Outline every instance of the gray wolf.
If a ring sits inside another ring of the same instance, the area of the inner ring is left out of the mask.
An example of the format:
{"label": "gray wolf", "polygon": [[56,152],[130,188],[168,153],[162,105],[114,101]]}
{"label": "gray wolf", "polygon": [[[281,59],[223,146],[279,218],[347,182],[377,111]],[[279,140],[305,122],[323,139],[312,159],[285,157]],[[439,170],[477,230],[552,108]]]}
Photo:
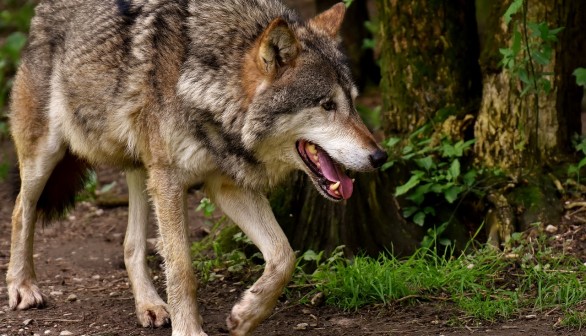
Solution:
{"label": "gray wolf", "polygon": [[[357,93],[337,35],[346,9],[341,3],[305,22],[277,0],[44,0],[38,6],[31,24],[30,35],[14,84],[11,102],[11,131],[18,154],[21,185],[12,216],[11,257],[7,274],[10,307],[16,310],[42,306],[46,301],[37,285],[33,263],[33,235],[36,221],[51,220],[71,204],[88,168],[96,164],[109,164],[125,169],[129,188],[129,217],[123,255],[135,298],[137,318],[143,326],[161,326],[172,320],[172,336],[205,336],[196,300],[196,283],[191,265],[186,216],[186,191],[189,186],[202,183],[207,194],[258,246],[266,262],[264,273],[234,306],[227,320],[231,336],[248,335],[269,315],[293,271],[295,255],[273,215],[264,193],[296,169],[306,172],[323,196],[336,202],[351,196],[354,185],[344,170],[367,171],[380,166],[387,158],[358,116],[353,103]],[[149,201],[153,205],[160,233],[159,251],[164,258],[167,287],[167,304],[160,298],[150,280],[145,259],[145,241]]]}

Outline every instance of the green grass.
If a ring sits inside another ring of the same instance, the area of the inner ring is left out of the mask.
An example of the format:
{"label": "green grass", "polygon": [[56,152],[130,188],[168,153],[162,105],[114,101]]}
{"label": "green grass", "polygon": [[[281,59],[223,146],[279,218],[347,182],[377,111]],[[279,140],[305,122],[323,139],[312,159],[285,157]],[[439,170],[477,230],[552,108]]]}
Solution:
{"label": "green grass", "polygon": [[[448,253],[439,255],[433,248],[421,248],[409,258],[401,259],[383,253],[377,258],[359,256],[352,259],[344,258],[341,247],[327,257],[322,253],[308,251],[299,256],[293,280],[286,293],[290,299],[302,297],[300,303],[306,303],[317,291],[324,294],[326,304],[352,311],[371,305],[415,304],[422,301],[445,303],[461,311],[465,317],[486,321],[496,321],[549,311],[562,313],[561,325],[579,329],[586,324],[584,309],[586,305],[586,266],[576,258],[552,247],[548,237],[544,235],[533,236],[515,233],[505,253],[488,246],[479,248],[465,254]],[[251,282],[260,274],[262,257],[245,237],[234,228],[220,230],[221,223],[217,223],[209,237],[193,245],[194,266],[205,281],[215,281],[231,274]]]}
{"label": "green grass", "polygon": [[339,259],[333,263],[321,266],[311,275],[317,291],[325,293],[326,303],[348,310],[355,310],[366,305],[379,304],[387,305],[398,301],[415,302],[419,300],[432,301],[450,301],[468,316],[482,320],[492,321],[511,318],[530,312],[539,312],[556,308],[565,313],[568,325],[581,327],[586,319],[585,315],[576,312],[577,308],[586,301],[586,285],[583,275],[586,269],[579,260],[556,252],[537,243],[529,245],[519,245],[507,254],[485,247],[471,254],[456,256],[439,255],[430,249],[422,249],[404,261],[388,255],[382,255],[378,258],[358,257],[351,260]]}

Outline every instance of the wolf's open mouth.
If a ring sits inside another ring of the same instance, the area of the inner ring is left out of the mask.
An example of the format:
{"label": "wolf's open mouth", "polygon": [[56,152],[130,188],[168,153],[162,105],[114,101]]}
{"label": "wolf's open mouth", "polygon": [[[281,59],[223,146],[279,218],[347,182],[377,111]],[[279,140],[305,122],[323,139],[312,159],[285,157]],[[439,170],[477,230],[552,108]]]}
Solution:
{"label": "wolf's open mouth", "polygon": [[304,162],[314,175],[313,178],[326,194],[335,200],[348,199],[352,195],[353,189],[353,181],[344,172],[341,166],[332,159],[321,147],[306,140],[298,140],[296,144],[297,151]]}

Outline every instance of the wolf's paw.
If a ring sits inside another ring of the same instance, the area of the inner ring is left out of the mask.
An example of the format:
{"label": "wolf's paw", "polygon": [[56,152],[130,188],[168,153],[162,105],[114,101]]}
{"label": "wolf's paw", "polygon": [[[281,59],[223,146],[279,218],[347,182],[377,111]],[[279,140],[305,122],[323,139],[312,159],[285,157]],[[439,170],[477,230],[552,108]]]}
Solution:
{"label": "wolf's paw", "polygon": [[228,328],[230,332],[230,336],[244,336],[249,335],[249,333],[254,326],[250,323],[246,323],[243,319],[236,316],[234,312],[232,312],[226,321]]}
{"label": "wolf's paw", "polygon": [[146,328],[160,327],[165,326],[170,324],[170,315],[167,308],[166,304],[145,304],[137,306],[137,316],[141,325]]}
{"label": "wolf's paw", "polygon": [[46,302],[45,298],[36,284],[28,282],[22,282],[18,284],[9,284],[8,288],[9,300],[9,305],[10,309],[15,310],[24,310],[32,308],[41,308],[45,306]]}
{"label": "wolf's paw", "polygon": [[177,331],[176,333],[175,329],[172,334],[172,336],[183,336],[187,335],[192,336],[209,336],[204,332],[203,331],[201,332],[192,333],[188,332],[186,333],[181,331]]}

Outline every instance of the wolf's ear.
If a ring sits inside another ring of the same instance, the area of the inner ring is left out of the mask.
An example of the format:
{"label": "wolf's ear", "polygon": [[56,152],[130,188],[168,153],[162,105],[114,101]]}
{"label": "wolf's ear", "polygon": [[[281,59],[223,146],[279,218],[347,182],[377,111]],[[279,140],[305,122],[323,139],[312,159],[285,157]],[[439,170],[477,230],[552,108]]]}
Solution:
{"label": "wolf's ear", "polygon": [[336,37],[339,33],[344,17],[346,11],[346,7],[344,3],[340,2],[329,9],[325,11],[313,18],[309,20],[309,25],[319,30],[323,31],[327,34],[332,37]]}
{"label": "wolf's ear", "polygon": [[270,23],[261,36],[256,61],[259,70],[266,75],[272,76],[277,74],[279,67],[292,64],[299,54],[299,44],[293,32],[285,20],[279,17],[275,19]]}

